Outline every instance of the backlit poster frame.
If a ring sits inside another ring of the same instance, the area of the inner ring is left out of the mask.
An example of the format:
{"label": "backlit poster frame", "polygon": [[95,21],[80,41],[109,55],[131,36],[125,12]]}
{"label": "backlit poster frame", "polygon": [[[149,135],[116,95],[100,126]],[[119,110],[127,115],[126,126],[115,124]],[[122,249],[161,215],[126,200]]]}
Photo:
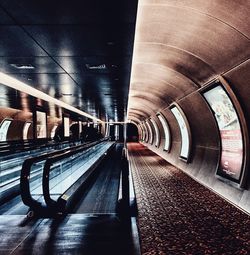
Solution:
{"label": "backlit poster frame", "polygon": [[[235,184],[240,187],[244,187],[246,178],[246,171],[249,157],[247,149],[248,147],[248,134],[247,127],[244,115],[238,100],[230,86],[224,78],[220,76],[218,79],[201,90],[202,95],[207,104],[208,105],[213,116],[219,132],[220,140],[220,155],[216,171],[216,176]],[[214,91],[214,97],[221,97],[222,101],[211,101],[213,89]],[[210,94],[210,100],[209,97],[209,92]]]}
{"label": "backlit poster frame", "polygon": [[109,137],[110,135],[110,127],[108,122],[106,122],[105,127],[105,137]]}
{"label": "backlit poster frame", "polygon": [[50,138],[53,139],[55,138],[56,130],[58,127],[58,125],[54,125],[52,129],[51,130],[50,134]]}
{"label": "backlit poster frame", "polygon": [[[8,131],[13,119],[7,118],[5,118],[5,120],[4,118],[0,124],[0,128],[1,130],[3,126],[5,123],[6,128],[5,126],[4,133],[5,138],[4,140],[1,136],[0,139],[0,141],[7,141],[7,137]],[[7,122],[7,127],[6,125]]]}
{"label": "backlit poster frame", "polygon": [[70,120],[69,116],[64,115],[63,118],[63,126],[64,134],[64,138],[69,138],[70,136]]}
{"label": "backlit poster frame", "polygon": [[164,136],[165,140],[163,150],[169,152],[170,152],[171,146],[171,135],[170,128],[168,122],[166,118],[162,113],[158,113],[157,116],[162,126],[164,132]]}
{"label": "backlit poster frame", "polygon": [[[190,126],[185,114],[182,109],[177,103],[173,103],[172,105],[171,103],[170,109],[176,120],[181,134],[181,146],[179,158],[187,163],[189,163],[190,162],[191,154],[192,139]],[[184,152],[187,151],[186,153]]]}
{"label": "backlit poster frame", "polygon": [[145,132],[145,137],[144,142],[148,143],[149,139],[149,134],[148,125],[147,127],[146,122],[143,122],[142,124],[144,128]]}
{"label": "backlit poster frame", "polygon": [[117,124],[116,123],[114,131],[115,141],[118,141],[119,139],[119,125]]}
{"label": "backlit poster frame", "polygon": [[30,128],[32,124],[31,122],[25,122],[24,126],[23,127],[23,140],[28,140],[28,133]]}
{"label": "backlit poster frame", "polygon": [[79,138],[81,136],[82,130],[82,121],[80,120],[78,121],[79,129]]}
{"label": "backlit poster frame", "polygon": [[155,147],[156,147],[158,148],[160,144],[160,135],[159,128],[155,120],[151,118],[150,117],[150,122],[151,122],[155,132],[154,138],[155,136]]}
{"label": "backlit poster frame", "polygon": [[147,143],[148,142],[149,144],[153,144],[154,139],[154,135],[153,132],[152,127],[149,120],[148,119],[145,123],[145,125],[147,128],[149,133],[147,134],[149,135]]}
{"label": "backlit poster frame", "polygon": [[47,137],[48,132],[47,131],[47,112],[42,109],[39,108],[35,110],[34,119],[33,123],[35,123],[34,127],[35,129],[35,138],[38,139],[46,139]]}

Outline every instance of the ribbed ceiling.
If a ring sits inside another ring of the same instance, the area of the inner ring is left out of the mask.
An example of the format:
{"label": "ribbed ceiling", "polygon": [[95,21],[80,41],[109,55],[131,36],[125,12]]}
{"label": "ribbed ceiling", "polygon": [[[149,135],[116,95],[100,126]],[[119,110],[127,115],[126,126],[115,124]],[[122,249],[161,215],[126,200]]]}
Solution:
{"label": "ribbed ceiling", "polygon": [[153,1],[145,0],[140,0],[138,8],[136,31],[130,88],[129,97],[128,118],[136,122],[144,120],[161,109],[189,94],[217,76],[226,72],[249,58],[250,52],[250,28],[248,25],[250,22],[250,1],[216,0],[211,1],[195,0],[178,1],[170,0],[157,0]]}

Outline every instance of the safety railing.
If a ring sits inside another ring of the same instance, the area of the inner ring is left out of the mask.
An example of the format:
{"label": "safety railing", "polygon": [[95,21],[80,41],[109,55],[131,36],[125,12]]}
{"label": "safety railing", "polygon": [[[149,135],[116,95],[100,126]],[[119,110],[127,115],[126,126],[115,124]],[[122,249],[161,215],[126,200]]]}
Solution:
{"label": "safety railing", "polygon": [[80,189],[89,182],[95,171],[94,171],[97,166],[101,161],[107,154],[114,144],[114,142],[107,142],[105,143],[98,143],[94,145],[84,148],[80,148],[74,151],[66,152],[60,155],[56,155],[47,159],[44,167],[43,178],[43,192],[45,201],[49,211],[52,213],[61,213],[66,212],[74,200],[75,196]]}
{"label": "safety railing", "polygon": [[24,161],[21,172],[20,181],[21,196],[24,203],[26,205],[30,208],[30,211],[43,214],[46,214],[48,211],[47,205],[45,203],[43,192],[43,173],[47,160],[51,157],[56,157],[56,155],[70,155],[80,151],[83,151],[90,147],[100,143],[107,140],[103,139],[96,142],[89,143],[75,146],[70,148],[66,148],[61,150],[55,151],[49,153],[43,154],[39,156],[27,159]]}
{"label": "safety railing", "polygon": [[[46,153],[54,152],[56,150],[62,149],[69,148],[77,144],[81,144],[76,142],[74,144],[68,141],[63,143],[52,143],[44,144],[40,142],[36,143],[36,145],[28,146],[28,142],[25,150],[16,150],[12,148],[14,150],[8,150],[7,154],[0,152],[0,205],[6,201],[10,198],[20,193],[20,174],[23,164],[26,159],[40,155]],[[18,148],[15,145],[14,148]]]}

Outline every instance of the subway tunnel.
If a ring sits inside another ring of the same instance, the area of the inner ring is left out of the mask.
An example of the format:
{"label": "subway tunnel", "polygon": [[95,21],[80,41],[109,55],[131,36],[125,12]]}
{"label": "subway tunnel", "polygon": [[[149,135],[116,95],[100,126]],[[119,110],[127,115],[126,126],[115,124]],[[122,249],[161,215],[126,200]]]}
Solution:
{"label": "subway tunnel", "polygon": [[0,0],[0,238],[0,254],[173,254],[250,254],[250,164],[249,160],[250,98],[250,0],[202,0],[145,0],[115,1],[83,0],[63,1]]}

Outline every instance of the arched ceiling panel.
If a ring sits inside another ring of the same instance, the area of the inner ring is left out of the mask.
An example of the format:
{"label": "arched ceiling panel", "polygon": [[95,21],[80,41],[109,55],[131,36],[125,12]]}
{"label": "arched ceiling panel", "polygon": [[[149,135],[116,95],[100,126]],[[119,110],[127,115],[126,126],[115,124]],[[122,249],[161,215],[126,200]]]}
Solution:
{"label": "arched ceiling panel", "polygon": [[[137,88],[141,89],[142,87],[142,85],[145,90],[149,89],[152,91],[160,91],[162,97],[165,97],[166,96],[162,94],[163,90],[164,92],[168,92],[168,96],[170,91],[172,91],[173,92],[169,94],[172,94],[176,96],[171,96],[171,98],[176,98],[177,95],[184,94],[183,88],[178,88],[175,84],[171,84],[171,83],[161,79],[153,74],[149,73],[149,74],[147,77],[144,72],[141,72],[141,73],[137,75],[136,79],[133,80],[133,82],[131,82],[131,87],[132,85],[135,91]],[[156,85],[157,83],[157,87]]]}
{"label": "arched ceiling panel", "polygon": [[131,119],[131,123],[135,124],[138,130],[139,130],[140,126],[140,121],[137,119],[133,119],[132,121]]}
{"label": "arched ceiling panel", "polygon": [[[131,85],[139,76],[139,79],[144,78],[148,79],[152,77],[155,79],[165,82],[168,84],[173,84],[171,85],[175,87],[181,92],[179,93],[184,93],[188,90],[191,91],[195,90],[198,86],[198,84],[196,84],[188,77],[175,70],[168,67],[164,66],[159,63],[143,62],[138,62],[134,64],[132,77],[131,78]],[[164,86],[164,87],[159,89],[164,89],[165,85]],[[156,83],[155,86],[159,86]]]}
{"label": "arched ceiling panel", "polygon": [[131,113],[130,120],[135,121],[139,123],[142,121],[140,115],[132,114]]}
{"label": "arched ceiling panel", "polygon": [[155,113],[156,110],[157,112],[158,105],[151,101],[149,95],[147,98],[145,95],[137,94],[133,96],[130,97],[132,98],[134,102],[132,106],[130,106],[135,108],[133,109],[138,109],[139,112],[142,112],[147,113],[148,117],[149,116]]}
{"label": "arched ceiling panel", "polygon": [[202,84],[207,81],[208,77],[212,76],[216,73],[211,66],[202,59],[195,55],[191,53],[173,46],[160,43],[144,42],[146,43],[137,43],[135,50],[135,58],[137,59],[137,63],[139,62],[160,64],[178,72],[191,79],[194,79],[194,83],[201,85]]}
{"label": "arched ceiling panel", "polygon": [[140,120],[141,121],[146,118],[150,117],[150,115],[148,115],[147,111],[143,110],[133,109],[131,109],[129,117],[131,118],[129,119],[133,118],[131,117],[136,118]]}
{"label": "arched ceiling panel", "polygon": [[246,52],[250,53],[249,40],[237,30],[219,20],[205,14],[194,11],[191,9],[167,6],[147,5],[140,8],[139,17],[143,17],[139,21],[142,25],[137,27],[138,37],[136,37],[136,42],[151,42],[162,43],[175,46],[181,49],[185,50],[194,54],[205,60],[209,65],[213,66],[216,71],[221,72],[233,65],[237,64],[245,60]]}
{"label": "arched ceiling panel", "polygon": [[219,0],[215,1],[193,0],[183,0],[179,1],[173,0],[143,0],[143,4],[154,5],[164,5],[190,9],[196,12],[199,12],[212,17],[221,21],[225,23],[239,31],[247,37],[250,38],[250,29],[249,25],[250,21],[249,8],[250,10],[250,2],[245,0]]}
{"label": "arched ceiling panel", "polygon": [[[171,103],[173,98],[176,100],[196,90],[218,75],[227,71],[249,58],[250,54],[250,42],[249,40],[250,30],[248,26],[250,20],[249,15],[250,7],[250,3],[245,1],[220,0],[208,1],[196,0],[183,0],[179,1],[169,0],[140,0],[138,9],[133,61],[129,96],[128,111],[128,116],[130,116],[130,107],[137,108],[140,113],[144,109],[146,104],[151,105],[150,100],[156,105],[152,109],[161,109]],[[144,97],[144,101],[148,97],[148,102],[135,102],[139,99],[133,95],[148,91],[156,96],[161,92],[162,103],[153,98],[153,96]],[[145,118],[150,115],[150,111],[145,114]]]}
{"label": "arched ceiling panel", "polygon": [[[160,80],[154,79],[155,78],[150,78],[148,79],[143,79],[137,80],[133,83],[134,89],[129,93],[133,96],[134,92],[140,93],[143,86],[144,90],[144,91],[148,91],[148,92],[153,94],[157,96],[166,104],[170,103],[179,98],[177,97],[181,94],[179,90]],[[158,84],[158,86],[155,86],[155,84]],[[159,88],[163,88],[164,89],[159,89]]]}
{"label": "arched ceiling panel", "polygon": [[139,91],[133,90],[133,92],[131,92],[131,97],[139,97],[144,98],[148,100],[150,100],[151,103],[155,105],[155,107],[169,103],[171,103],[171,99],[162,97],[162,94],[160,92],[152,90],[151,91],[149,90],[142,91],[138,90]]}

